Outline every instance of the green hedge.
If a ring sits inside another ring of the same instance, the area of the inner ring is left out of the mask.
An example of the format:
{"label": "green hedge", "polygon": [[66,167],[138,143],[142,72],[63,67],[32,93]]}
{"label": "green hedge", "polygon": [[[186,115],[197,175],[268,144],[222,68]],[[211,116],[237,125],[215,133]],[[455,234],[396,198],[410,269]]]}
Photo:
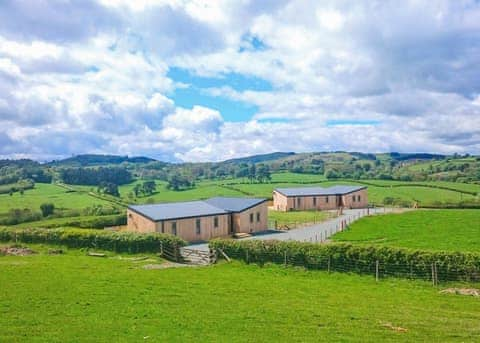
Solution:
{"label": "green hedge", "polygon": [[152,234],[144,234],[125,232],[118,232],[94,230],[82,229],[18,229],[0,228],[0,241],[9,242],[7,241],[26,243],[56,244],[63,245],[73,248],[92,248],[117,252],[122,253],[155,253],[160,252],[160,247],[162,243],[164,248],[177,249],[187,243],[179,238],[171,235],[154,233]]}
{"label": "green hedge", "polygon": [[209,242],[212,249],[220,248],[230,257],[253,263],[263,264],[269,262],[300,266],[312,269],[316,269],[375,274],[377,260],[379,264],[379,276],[385,276],[389,275],[393,276],[428,279],[432,278],[432,264],[435,268],[438,281],[458,280],[469,281],[480,281],[480,254],[456,252],[430,251],[413,250],[401,248],[377,246],[360,246],[342,243],[328,244],[318,244],[295,242],[250,240],[246,241],[239,241],[223,239],[219,239]]}

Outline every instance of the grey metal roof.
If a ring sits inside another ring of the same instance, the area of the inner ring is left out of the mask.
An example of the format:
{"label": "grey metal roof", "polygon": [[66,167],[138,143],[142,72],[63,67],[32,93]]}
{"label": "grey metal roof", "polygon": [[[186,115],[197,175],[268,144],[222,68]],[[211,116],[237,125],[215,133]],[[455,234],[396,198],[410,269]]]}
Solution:
{"label": "grey metal roof", "polygon": [[191,201],[189,202],[163,203],[159,204],[139,205],[135,205],[129,206],[130,209],[147,217],[155,221],[174,219],[187,218],[194,217],[224,214],[229,213],[223,209],[214,206],[202,201]]}
{"label": "grey metal roof", "polygon": [[254,198],[242,198],[220,197],[216,197],[201,201],[179,202],[141,205],[131,205],[128,208],[154,221],[168,220],[204,216],[226,214],[234,212],[240,212],[266,201],[266,199]]}
{"label": "grey metal roof", "polygon": [[342,195],[354,192],[368,187],[364,186],[341,185],[329,187],[328,188],[318,187],[309,187],[287,188],[275,188],[276,191],[287,196],[313,196],[320,195],[318,196],[325,195]]}
{"label": "grey metal roof", "polygon": [[212,205],[221,208],[227,211],[234,212],[240,212],[255,206],[267,200],[263,198],[251,198],[229,197],[213,197],[204,201]]}

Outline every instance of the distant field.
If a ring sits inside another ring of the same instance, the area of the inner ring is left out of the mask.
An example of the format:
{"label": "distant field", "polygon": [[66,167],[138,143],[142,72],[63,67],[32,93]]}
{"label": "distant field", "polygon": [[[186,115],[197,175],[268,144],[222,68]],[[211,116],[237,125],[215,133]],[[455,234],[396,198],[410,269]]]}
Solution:
{"label": "distant field", "polygon": [[[156,202],[181,201],[204,199],[216,196],[245,196],[242,193],[222,187],[217,184],[208,182],[206,183],[199,182],[195,188],[181,191],[174,191],[166,188],[166,183],[162,181],[156,181],[157,187],[157,191],[155,194],[148,196],[142,196],[136,199],[138,203],[144,203],[151,199]],[[128,193],[132,191],[134,184],[119,186],[120,195],[128,202],[133,202],[128,199]]]}
{"label": "distant field", "polygon": [[317,342],[321,341],[410,342],[480,341],[480,315],[478,298],[441,294],[427,282],[387,279],[376,283],[372,277],[269,266],[261,267],[236,263],[199,268],[184,268],[157,270],[144,270],[143,265],[163,263],[151,255],[150,260],[138,261],[127,260],[128,256],[105,258],[87,257],[83,251],[71,250],[62,255],[48,255],[46,246],[40,254],[22,257],[0,257],[0,283],[2,287],[0,294],[0,342],[97,342],[124,341],[168,342],[173,341],[196,342],[200,341],[223,342]]}
{"label": "distant field", "polygon": [[440,250],[480,252],[480,210],[420,210],[399,214],[390,214],[363,218],[352,224],[350,230],[338,233],[332,237],[334,241],[345,241],[357,243],[379,244],[421,249]]}
{"label": "distant field", "polygon": [[[386,197],[398,198],[412,203],[416,201],[423,205],[432,205],[437,201],[444,201],[458,202],[462,200],[474,199],[474,196],[454,191],[434,188],[417,186],[393,187],[381,187],[368,185],[368,192],[369,202],[374,203],[381,204]],[[271,198],[273,189],[284,187],[302,187],[315,186],[326,187],[338,184],[359,185],[364,185],[363,183],[354,181],[347,181],[339,180],[337,181],[328,181],[316,184],[296,184],[292,183],[266,184],[236,184],[228,186],[251,195]]]}
{"label": "distant field", "polygon": [[[381,180],[367,180],[353,181],[342,180],[328,181],[321,175],[287,173],[272,173],[272,183],[250,183],[245,179],[232,179],[199,181],[194,189],[175,191],[166,188],[167,182],[156,180],[157,192],[149,196],[142,195],[135,199],[129,196],[136,184],[143,181],[136,181],[126,185],[119,186],[122,201],[127,204],[154,202],[185,201],[203,199],[216,196],[235,196],[240,197],[249,196],[262,197],[271,199],[273,189],[279,187],[298,187],[317,186],[326,187],[338,184],[363,185],[367,182],[370,203],[383,204],[385,198],[389,197],[403,201],[408,205],[418,202],[420,206],[434,206],[439,202],[446,202],[457,203],[463,200],[472,200],[479,197],[459,192],[463,191],[480,193],[480,185],[449,182],[417,182],[413,183],[397,181]],[[95,186],[67,186],[77,191],[72,193],[66,189],[53,184],[45,184],[37,183],[34,189],[26,190],[22,196],[17,192],[11,196],[7,194],[0,194],[0,216],[4,215],[12,208],[29,208],[38,212],[41,203],[52,202],[58,209],[81,209],[95,205],[114,206],[110,201],[96,198],[88,193],[97,191]],[[435,188],[431,186],[452,188],[453,190]]]}
{"label": "distant field", "polygon": [[69,209],[79,209],[93,206],[97,204],[100,205],[110,206],[109,202],[99,199],[94,198],[85,193],[73,192],[69,192],[65,189],[56,185],[48,184],[36,183],[34,189],[26,190],[22,196],[18,191],[12,195],[4,194],[0,194],[0,214],[3,214],[14,208],[29,208],[38,211],[41,204],[46,202],[50,202],[54,204],[56,208]]}

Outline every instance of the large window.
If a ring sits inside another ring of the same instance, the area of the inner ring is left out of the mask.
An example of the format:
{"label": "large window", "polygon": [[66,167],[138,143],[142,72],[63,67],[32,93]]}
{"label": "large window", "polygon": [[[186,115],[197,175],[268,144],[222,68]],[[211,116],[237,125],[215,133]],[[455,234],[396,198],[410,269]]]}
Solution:
{"label": "large window", "polygon": [[176,222],[172,222],[171,225],[171,232],[173,235],[177,235],[177,224]]}
{"label": "large window", "polygon": [[161,224],[161,233],[164,233],[165,232],[165,228],[164,221],[162,221]]}
{"label": "large window", "polygon": [[198,236],[201,232],[201,221],[200,219],[196,219],[196,233]]}
{"label": "large window", "polygon": [[361,200],[361,198],[359,194],[357,197],[357,201],[360,202]]}
{"label": "large window", "polygon": [[254,214],[252,213],[250,213],[250,223],[253,223],[254,221]]}
{"label": "large window", "polygon": [[329,198],[330,197],[326,196],[325,201],[327,204],[329,202]]}
{"label": "large window", "polygon": [[313,206],[316,206],[317,204],[317,198],[315,197],[313,197]]}
{"label": "large window", "polygon": [[257,222],[260,222],[260,212],[257,212],[256,215]]}
{"label": "large window", "polygon": [[214,228],[218,228],[219,222],[218,217],[214,217]]}

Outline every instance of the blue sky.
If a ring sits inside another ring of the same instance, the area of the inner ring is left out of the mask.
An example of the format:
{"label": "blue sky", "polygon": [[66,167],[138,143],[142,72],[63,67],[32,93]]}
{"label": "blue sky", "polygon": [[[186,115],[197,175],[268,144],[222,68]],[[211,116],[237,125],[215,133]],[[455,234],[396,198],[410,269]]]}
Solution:
{"label": "blue sky", "polygon": [[242,1],[124,0],[44,1],[26,2],[8,0],[0,2],[0,158],[31,158],[44,161],[84,153],[144,155],[168,161],[213,161],[276,151],[316,151],[339,150],[370,152],[480,153],[480,4],[476,1],[381,1]]}
{"label": "blue sky", "polygon": [[170,98],[179,106],[191,109],[196,105],[200,105],[221,111],[224,119],[228,121],[236,122],[249,121],[257,111],[259,107],[245,101],[236,101],[225,97],[209,95],[208,89],[215,88],[230,87],[238,92],[242,92],[247,90],[260,91],[272,91],[272,85],[267,81],[256,77],[234,73],[221,74],[214,77],[199,76],[191,73],[186,69],[175,67],[171,67],[166,75],[175,82],[184,84],[184,86],[176,88]]}

